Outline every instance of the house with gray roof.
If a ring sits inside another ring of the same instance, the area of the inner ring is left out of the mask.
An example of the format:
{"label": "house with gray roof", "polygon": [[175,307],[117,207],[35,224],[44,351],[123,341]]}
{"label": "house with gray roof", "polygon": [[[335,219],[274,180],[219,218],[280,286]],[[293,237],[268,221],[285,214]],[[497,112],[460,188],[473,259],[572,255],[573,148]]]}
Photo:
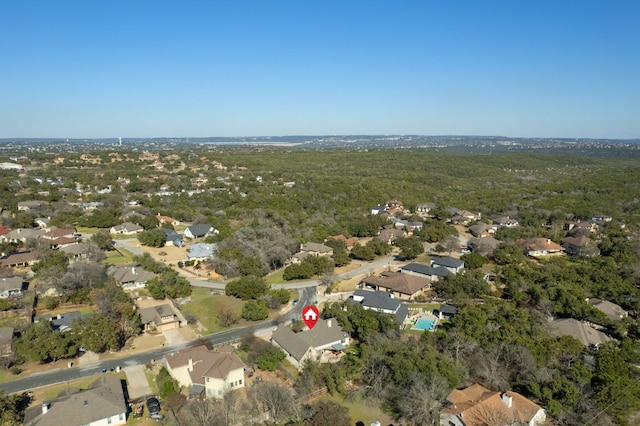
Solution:
{"label": "house with gray roof", "polygon": [[111,375],[103,375],[84,390],[74,389],[66,389],[58,397],[46,400],[40,405],[28,408],[25,413],[24,426],[91,425],[125,425],[127,421],[127,413],[128,409],[125,399],[121,381],[118,377]]}
{"label": "house with gray roof", "polygon": [[420,277],[427,278],[434,282],[453,273],[446,268],[441,266],[434,267],[422,264],[416,263],[410,263],[399,268],[401,273],[415,276]]}
{"label": "house with gray roof", "polygon": [[619,321],[628,316],[628,312],[626,311],[620,306],[612,302],[595,298],[590,298],[586,300],[590,305],[597,309],[607,316],[608,319],[612,321]]}
{"label": "house with gray roof", "polygon": [[121,224],[110,228],[110,233],[113,234],[132,235],[143,232],[145,230],[142,226],[129,222],[125,222]]}
{"label": "house with gray roof", "polygon": [[550,333],[555,336],[570,336],[581,342],[584,347],[597,347],[602,344],[612,340],[609,336],[585,323],[572,318],[555,319],[548,323]]}
{"label": "house with gray roof", "polygon": [[464,270],[464,261],[451,257],[448,256],[444,257],[435,257],[431,258],[430,262],[430,266],[434,267],[442,267],[447,269],[451,272],[455,274],[460,272]]}
{"label": "house with gray roof", "polygon": [[355,303],[359,303],[364,309],[394,315],[399,324],[403,324],[408,314],[408,305],[402,302],[401,300],[394,298],[392,293],[377,291],[373,291],[357,289],[347,300]]}
{"label": "house with gray roof", "polygon": [[110,266],[107,270],[107,275],[112,277],[125,289],[131,289],[146,287],[146,282],[154,278],[155,274],[144,270],[141,266],[135,265],[129,266]]}
{"label": "house with gray roof", "polygon": [[28,228],[18,228],[0,236],[0,242],[17,243],[24,243],[28,239],[37,239],[41,237],[44,233],[44,231],[40,229]]}
{"label": "house with gray roof", "polygon": [[218,234],[219,232],[218,230],[209,224],[198,224],[187,227],[184,232],[184,237],[192,239],[207,237],[208,236]]}
{"label": "house with gray roof", "polygon": [[91,244],[85,243],[78,243],[62,247],[58,250],[65,253],[72,260],[81,260],[86,259],[91,252],[92,248]]}
{"label": "house with gray roof", "polygon": [[211,244],[199,243],[195,243],[190,245],[187,251],[187,258],[190,260],[196,260],[203,261],[213,257],[217,251],[217,244],[213,243]]}
{"label": "house with gray roof", "polygon": [[19,276],[15,276],[11,277],[6,277],[0,278],[0,299],[12,297],[18,297],[22,296],[22,294],[24,279]]}
{"label": "house with gray roof", "polygon": [[184,241],[182,235],[178,234],[175,230],[167,228],[163,228],[164,231],[166,235],[166,240],[165,245],[170,246],[181,247],[184,243]]}
{"label": "house with gray roof", "polygon": [[287,355],[287,359],[296,367],[301,368],[306,360],[317,362],[337,362],[340,358],[345,348],[349,343],[349,335],[343,331],[341,327],[337,322],[335,318],[329,319],[319,319],[313,328],[297,333],[293,332],[290,328],[283,324],[279,325],[273,333],[271,340],[272,344],[283,349]]}

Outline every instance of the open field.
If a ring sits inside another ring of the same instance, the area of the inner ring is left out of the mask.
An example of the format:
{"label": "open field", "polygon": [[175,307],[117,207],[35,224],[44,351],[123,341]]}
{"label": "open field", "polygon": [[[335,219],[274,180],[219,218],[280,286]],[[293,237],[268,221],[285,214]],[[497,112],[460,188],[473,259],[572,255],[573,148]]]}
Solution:
{"label": "open field", "polygon": [[190,301],[180,306],[181,311],[185,314],[189,313],[195,316],[206,329],[203,333],[212,333],[223,329],[216,316],[220,307],[224,306],[229,308],[239,316],[242,309],[243,301],[239,299],[222,294],[220,295],[212,293],[210,289],[194,287],[190,297]]}
{"label": "open field", "polygon": [[361,422],[366,425],[370,425],[375,421],[379,421],[381,425],[395,424],[393,418],[386,413],[382,411],[380,407],[376,405],[372,405],[365,401],[358,399],[351,400],[343,398],[337,395],[333,396],[328,394],[318,399],[321,401],[324,400],[329,400],[346,407],[354,425],[357,422]]}

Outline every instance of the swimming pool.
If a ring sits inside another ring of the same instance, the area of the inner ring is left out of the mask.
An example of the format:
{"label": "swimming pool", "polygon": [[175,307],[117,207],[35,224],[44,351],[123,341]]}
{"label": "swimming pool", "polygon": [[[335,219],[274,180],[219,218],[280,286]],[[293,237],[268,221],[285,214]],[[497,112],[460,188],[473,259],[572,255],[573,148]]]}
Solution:
{"label": "swimming pool", "polygon": [[436,319],[432,318],[424,317],[420,317],[413,326],[412,328],[414,329],[421,330],[427,330],[431,331],[435,329]]}

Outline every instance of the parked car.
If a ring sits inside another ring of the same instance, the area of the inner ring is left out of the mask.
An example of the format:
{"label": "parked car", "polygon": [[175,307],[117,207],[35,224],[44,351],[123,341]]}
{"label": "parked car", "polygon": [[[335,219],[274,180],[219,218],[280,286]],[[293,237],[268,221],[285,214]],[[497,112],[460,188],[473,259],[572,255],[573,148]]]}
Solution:
{"label": "parked car", "polygon": [[158,399],[154,397],[151,397],[146,400],[147,411],[148,409],[149,414],[153,417],[154,414],[158,414],[160,410],[160,404]]}

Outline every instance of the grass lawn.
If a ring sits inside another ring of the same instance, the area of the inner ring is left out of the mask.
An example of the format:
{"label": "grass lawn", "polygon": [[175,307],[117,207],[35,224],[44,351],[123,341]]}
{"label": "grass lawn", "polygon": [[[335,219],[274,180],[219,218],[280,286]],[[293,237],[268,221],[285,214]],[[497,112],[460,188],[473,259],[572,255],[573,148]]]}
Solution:
{"label": "grass lawn", "polygon": [[101,229],[99,228],[78,227],[77,227],[76,228],[76,229],[78,233],[89,234],[95,234],[101,231]]}
{"label": "grass lawn", "polygon": [[271,285],[276,284],[281,284],[285,282],[283,278],[284,268],[282,268],[270,274],[265,277],[266,282]]}
{"label": "grass lawn", "polygon": [[224,295],[215,295],[207,288],[193,288],[191,296],[191,301],[181,306],[181,311],[193,314],[201,322],[206,329],[206,333],[212,333],[223,329],[216,316],[219,307],[224,306],[229,308],[236,312],[239,318],[242,310],[243,301],[236,298]]}
{"label": "grass lawn", "polygon": [[122,248],[117,249],[119,250],[114,250],[105,252],[106,254],[106,258],[104,261],[105,264],[110,265],[121,265],[133,263],[133,254],[127,250]]}
{"label": "grass lawn", "polygon": [[318,400],[330,400],[348,408],[353,425],[357,422],[362,422],[366,425],[369,425],[375,421],[379,421],[381,425],[396,424],[393,418],[381,410],[379,406],[375,405],[371,405],[367,402],[362,400],[347,400],[338,395],[334,396],[327,394]]}
{"label": "grass lawn", "polygon": [[410,303],[409,306],[411,308],[421,308],[426,311],[433,311],[437,309],[439,309],[440,305],[439,303]]}

